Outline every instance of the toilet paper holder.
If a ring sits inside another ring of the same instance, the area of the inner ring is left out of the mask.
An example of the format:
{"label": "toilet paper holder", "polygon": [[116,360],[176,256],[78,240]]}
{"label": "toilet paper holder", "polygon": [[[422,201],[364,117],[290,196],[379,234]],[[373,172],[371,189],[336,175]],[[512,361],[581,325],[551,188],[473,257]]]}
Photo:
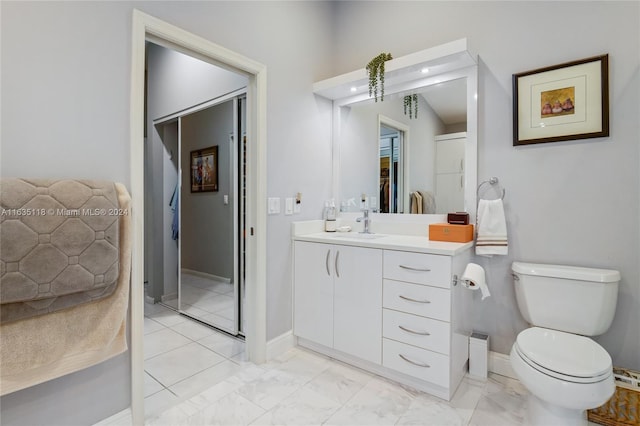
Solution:
{"label": "toilet paper holder", "polygon": [[480,265],[473,263],[468,263],[462,276],[458,278],[458,275],[453,275],[452,281],[452,285],[456,287],[459,282],[466,288],[472,290],[480,290],[482,296],[482,300],[490,296],[490,292],[486,282],[484,269]]}
{"label": "toilet paper holder", "polygon": [[[470,287],[470,283],[468,280],[464,280],[460,278],[459,278],[457,274],[454,274],[452,278],[452,285],[454,286],[458,286],[456,285],[460,284],[468,288]],[[471,287],[473,287],[472,284]]]}

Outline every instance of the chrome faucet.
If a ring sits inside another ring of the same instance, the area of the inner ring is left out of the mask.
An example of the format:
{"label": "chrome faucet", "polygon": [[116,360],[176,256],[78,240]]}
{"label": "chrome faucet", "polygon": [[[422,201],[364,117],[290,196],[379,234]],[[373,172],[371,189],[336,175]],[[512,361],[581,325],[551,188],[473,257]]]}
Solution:
{"label": "chrome faucet", "polygon": [[358,222],[364,221],[364,226],[363,231],[360,232],[366,234],[371,234],[370,228],[370,224],[369,211],[368,209],[363,209],[363,216],[356,219],[357,223]]}

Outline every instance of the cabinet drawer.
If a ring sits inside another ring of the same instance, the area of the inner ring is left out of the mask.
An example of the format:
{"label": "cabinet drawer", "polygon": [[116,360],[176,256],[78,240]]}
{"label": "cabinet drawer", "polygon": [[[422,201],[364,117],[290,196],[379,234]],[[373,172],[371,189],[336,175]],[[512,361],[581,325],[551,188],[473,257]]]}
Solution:
{"label": "cabinet drawer", "polygon": [[416,346],[443,354],[448,355],[450,351],[450,325],[449,323],[422,317],[387,309],[383,309],[383,337]]}
{"label": "cabinet drawer", "polygon": [[450,321],[450,300],[451,294],[450,290],[446,289],[391,280],[384,280],[383,289],[383,307],[444,321]]}
{"label": "cabinet drawer", "polygon": [[397,280],[446,288],[450,288],[451,274],[451,257],[447,256],[418,253],[384,250],[383,265],[384,278]]}
{"label": "cabinet drawer", "polygon": [[383,366],[431,383],[448,388],[449,386],[449,357],[444,355],[387,339],[383,339]]}

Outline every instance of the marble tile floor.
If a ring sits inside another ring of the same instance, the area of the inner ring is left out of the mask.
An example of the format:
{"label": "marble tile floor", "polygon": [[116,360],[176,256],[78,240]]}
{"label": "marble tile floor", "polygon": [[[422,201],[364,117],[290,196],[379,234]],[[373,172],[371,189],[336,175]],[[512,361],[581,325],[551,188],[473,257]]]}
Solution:
{"label": "marble tile floor", "polygon": [[187,398],[194,396],[212,385],[241,372],[245,357],[245,342],[232,337],[190,319],[168,308],[158,304],[145,304],[144,333],[144,372],[145,410],[147,415],[153,415]]}
{"label": "marble tile floor", "polygon": [[[233,329],[233,320],[235,316],[234,289],[231,283],[209,279],[182,271],[181,277],[181,298],[182,310],[195,317],[205,322],[210,323],[217,327],[228,330]],[[177,309],[178,298],[164,301],[163,303]]]}
{"label": "marble tile floor", "polygon": [[[451,401],[447,402],[302,348],[294,348],[261,366],[246,361],[244,343],[191,320],[159,305],[147,305],[145,313],[145,422],[147,426],[210,425],[458,425],[516,426],[524,423],[526,391],[518,381],[492,374],[486,382],[466,377]],[[130,415],[117,415],[102,422],[99,426],[130,425]]]}
{"label": "marble tile floor", "polygon": [[[274,425],[416,425],[525,426],[526,402],[527,391],[517,380],[494,374],[485,381],[465,377],[452,400],[448,402],[302,348],[295,348],[260,366],[246,360],[244,343],[189,319],[161,305],[145,305],[145,422],[146,426]],[[132,426],[129,410],[99,422],[99,426]]]}

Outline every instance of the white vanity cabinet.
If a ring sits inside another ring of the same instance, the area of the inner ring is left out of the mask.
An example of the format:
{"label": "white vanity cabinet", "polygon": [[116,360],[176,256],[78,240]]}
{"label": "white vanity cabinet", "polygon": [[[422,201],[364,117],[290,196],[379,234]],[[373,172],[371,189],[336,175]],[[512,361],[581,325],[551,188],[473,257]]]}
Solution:
{"label": "white vanity cabinet", "polygon": [[418,378],[449,390],[457,385],[459,374],[464,366],[459,363],[466,363],[468,351],[464,343],[459,347],[453,347],[453,343],[458,341],[454,329],[459,326],[452,323],[453,281],[452,283],[454,257],[438,255],[385,250],[383,264],[384,273],[383,292],[383,366],[401,373]]}
{"label": "white vanity cabinet", "polygon": [[[339,237],[322,237],[320,233],[318,237],[304,237],[294,242],[294,331],[298,344],[448,400],[452,397],[467,369],[468,353],[468,337],[471,331],[468,321],[472,292],[454,284],[453,275],[460,275],[471,257],[470,244],[445,243],[452,249],[442,250],[439,244],[417,237],[402,237],[397,240],[414,242],[406,251],[392,248],[401,247],[391,236],[358,244],[352,241],[341,244]],[[425,247],[436,253],[425,253]],[[331,244],[321,242],[326,238]]]}
{"label": "white vanity cabinet", "polygon": [[381,363],[381,333],[380,324],[382,320],[382,250],[369,248],[336,245],[297,241],[295,245],[294,278],[295,285],[294,298],[294,333],[298,336],[319,344],[374,363]]}

